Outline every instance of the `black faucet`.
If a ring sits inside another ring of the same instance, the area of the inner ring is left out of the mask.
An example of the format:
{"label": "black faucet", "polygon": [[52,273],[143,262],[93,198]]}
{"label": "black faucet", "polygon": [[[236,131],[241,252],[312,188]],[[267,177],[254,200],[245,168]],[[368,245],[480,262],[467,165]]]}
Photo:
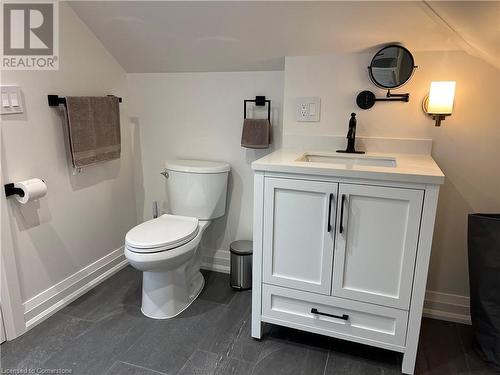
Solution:
{"label": "black faucet", "polygon": [[348,153],[363,154],[366,152],[362,151],[357,151],[355,150],[356,128],[356,115],[355,113],[351,113],[351,117],[349,123],[349,129],[347,135],[347,146],[346,150],[337,150],[337,152],[342,153]]}

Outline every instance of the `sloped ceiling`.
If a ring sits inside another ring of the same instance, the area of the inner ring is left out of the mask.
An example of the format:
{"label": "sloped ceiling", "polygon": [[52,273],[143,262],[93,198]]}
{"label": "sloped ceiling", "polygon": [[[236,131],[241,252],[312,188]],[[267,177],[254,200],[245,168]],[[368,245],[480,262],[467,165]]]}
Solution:
{"label": "sloped ceiling", "polygon": [[367,2],[265,1],[218,1],[71,1],[70,5],[127,72],[173,72],[283,70],[285,55],[314,55],[340,52],[375,51],[377,46],[391,42],[400,42],[413,51],[443,51],[464,49],[498,66],[499,57],[498,48],[499,2],[385,2],[371,1]]}
{"label": "sloped ceiling", "polygon": [[465,51],[482,59],[499,68],[500,68],[500,1],[478,2],[432,1],[430,1],[425,3],[442,23],[446,24],[457,42]]}

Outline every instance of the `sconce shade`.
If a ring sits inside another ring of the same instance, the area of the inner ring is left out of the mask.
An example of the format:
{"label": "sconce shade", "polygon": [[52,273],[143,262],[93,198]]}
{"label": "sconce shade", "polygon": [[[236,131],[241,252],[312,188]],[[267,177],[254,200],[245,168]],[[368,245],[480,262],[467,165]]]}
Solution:
{"label": "sconce shade", "polygon": [[456,81],[435,81],[431,82],[429,95],[427,105],[426,112],[429,114],[439,114],[448,115],[452,114],[455,92]]}

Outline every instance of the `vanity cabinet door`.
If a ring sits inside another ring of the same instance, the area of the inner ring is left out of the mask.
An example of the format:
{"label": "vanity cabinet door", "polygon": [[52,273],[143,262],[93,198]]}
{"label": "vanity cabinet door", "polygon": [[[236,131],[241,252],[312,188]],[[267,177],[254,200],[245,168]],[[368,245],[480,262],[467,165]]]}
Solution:
{"label": "vanity cabinet door", "polygon": [[349,184],[340,184],[337,214],[336,243],[333,276],[332,294],[335,296],[408,310],[410,301],[415,260],[417,249],[423,198],[423,191],[419,190]]}
{"label": "vanity cabinet door", "polygon": [[334,237],[335,228],[334,223],[338,184],[334,183],[276,178],[265,178],[264,195],[263,242],[263,282],[270,284],[329,295],[331,290]]}

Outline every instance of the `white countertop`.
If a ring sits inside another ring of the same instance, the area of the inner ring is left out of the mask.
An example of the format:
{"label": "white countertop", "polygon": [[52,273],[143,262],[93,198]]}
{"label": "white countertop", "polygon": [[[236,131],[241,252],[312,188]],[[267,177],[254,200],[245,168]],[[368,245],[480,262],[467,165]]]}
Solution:
{"label": "white countertop", "polygon": [[[372,179],[383,180],[398,182],[406,182],[430,184],[443,184],[445,176],[431,156],[426,154],[369,153],[363,154],[367,157],[387,157],[396,159],[396,166],[390,167],[362,165],[349,165],[341,163],[309,162],[297,160],[306,153],[306,151],[293,149],[280,149],[264,157],[257,160],[252,163],[252,169],[257,171],[290,173],[314,175]],[[307,154],[328,154],[334,156],[336,152],[332,151],[307,150]],[[356,157],[356,155],[348,154],[348,157]]]}

